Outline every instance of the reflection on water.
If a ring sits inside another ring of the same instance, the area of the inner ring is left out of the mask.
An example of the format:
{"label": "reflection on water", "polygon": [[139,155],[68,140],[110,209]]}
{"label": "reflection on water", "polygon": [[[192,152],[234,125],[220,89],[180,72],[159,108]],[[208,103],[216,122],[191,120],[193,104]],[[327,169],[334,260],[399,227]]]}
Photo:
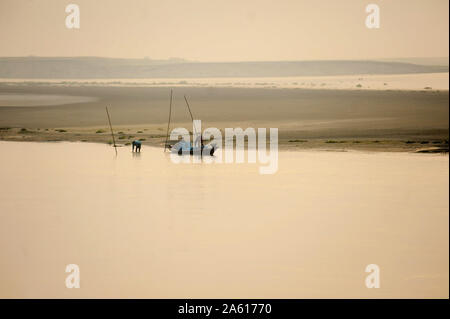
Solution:
{"label": "reflection on water", "polygon": [[138,159],[140,159],[141,155],[141,153],[139,152],[132,152],[132,154],[133,158]]}
{"label": "reflection on water", "polygon": [[[161,149],[144,147],[141,154],[131,152],[130,148],[119,148],[117,158],[111,146],[85,143],[28,143],[0,142],[0,259],[0,297],[170,297],[174,298],[253,297],[291,298],[346,297],[448,297],[448,200],[449,156],[397,153],[279,152],[279,171],[273,175],[258,175],[258,164],[174,164]],[[80,265],[81,289],[65,289],[65,266],[72,263]],[[364,285],[366,264],[380,265],[381,289],[367,289]]]}

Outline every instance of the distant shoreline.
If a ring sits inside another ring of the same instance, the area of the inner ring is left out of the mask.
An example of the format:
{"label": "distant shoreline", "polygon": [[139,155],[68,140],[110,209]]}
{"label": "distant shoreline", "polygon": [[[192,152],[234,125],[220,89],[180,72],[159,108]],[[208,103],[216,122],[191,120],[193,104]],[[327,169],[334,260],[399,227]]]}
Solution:
{"label": "distant shoreline", "polygon": [[449,72],[449,65],[428,65],[417,64],[405,61],[355,60],[327,60],[305,61],[255,61],[233,62],[199,62],[180,60],[123,59],[92,57],[6,57],[0,59],[0,78],[33,79],[94,79],[105,78],[109,79],[126,78],[130,79],[187,78],[202,78],[265,77],[337,76],[368,74],[374,75],[436,73]]}
{"label": "distant shoreline", "polygon": [[[427,149],[448,150],[449,126],[449,92],[429,90],[417,91],[282,89],[248,88],[192,87],[179,87],[174,89],[174,98],[171,128],[184,127],[191,131],[192,125],[183,97],[189,96],[194,117],[202,120],[203,128],[216,127],[222,130],[227,127],[279,128],[279,149],[299,150],[304,149],[398,151],[412,152]],[[109,108],[114,129],[117,135],[116,143],[126,144],[135,139],[141,139],[144,145],[163,146],[165,138],[168,115],[170,87],[100,86],[8,85],[0,84],[0,136],[0,140],[23,141],[79,141],[105,143],[111,142],[104,106]],[[71,103],[57,105],[46,103],[46,98],[53,102],[55,96],[62,101],[66,95],[72,99]],[[41,106],[34,99],[28,99],[23,103],[34,103],[20,105],[20,95],[27,96],[38,96]],[[73,102],[79,97],[90,97],[82,103]],[[8,95],[14,95],[14,100],[8,101]]]}
{"label": "distant shoreline", "polygon": [[225,77],[211,78],[192,78],[178,79],[174,78],[146,79],[74,79],[70,80],[64,79],[0,79],[0,85],[9,86],[47,86],[70,87],[76,86],[83,87],[168,87],[175,88],[204,87],[227,88],[254,88],[277,89],[303,89],[326,90],[373,90],[390,91],[394,90],[411,91],[449,91],[449,73],[422,73],[420,74],[366,75],[368,74],[348,75],[324,76],[294,77],[249,77],[229,78]]}
{"label": "distant shoreline", "polygon": [[[411,140],[398,138],[370,139],[364,137],[360,138],[356,137],[352,139],[289,139],[283,138],[278,141],[279,151],[305,151],[309,150],[332,151],[354,151],[377,152],[403,152],[426,153],[441,153],[448,154],[449,150],[448,139],[435,137],[416,140]],[[102,130],[102,134],[86,133],[86,130],[74,128],[59,129],[51,131],[39,131],[20,128],[10,128],[7,130],[0,128],[0,141],[49,143],[54,142],[77,142],[108,144],[112,145],[111,137],[111,133],[102,129],[93,129],[97,131]],[[119,147],[130,147],[132,139],[141,140],[143,145],[160,148],[164,148],[165,136],[161,135],[156,135],[145,132],[140,134],[131,133],[127,134],[114,134],[117,140],[116,145]],[[129,134],[133,134],[133,138],[129,138]],[[120,138],[125,137],[125,142]],[[123,130],[128,130],[121,127],[119,128]]]}

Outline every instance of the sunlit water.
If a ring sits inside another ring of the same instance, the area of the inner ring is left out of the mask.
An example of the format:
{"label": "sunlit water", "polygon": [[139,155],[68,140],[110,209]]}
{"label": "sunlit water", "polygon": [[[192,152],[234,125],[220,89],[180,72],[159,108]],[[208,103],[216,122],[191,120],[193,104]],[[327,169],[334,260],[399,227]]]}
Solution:
{"label": "sunlit water", "polygon": [[[449,157],[445,155],[312,151],[279,153],[279,171],[273,175],[259,175],[257,164],[173,164],[162,149],[143,147],[141,154],[132,154],[130,148],[119,148],[117,158],[111,146],[85,143],[30,143],[0,142],[0,297],[99,297],[202,298],[225,297],[246,298],[411,297],[448,297],[449,243]],[[66,289],[66,264],[76,264],[80,266],[81,289]],[[380,289],[368,289],[365,285],[367,264],[377,264],[380,268]]]}

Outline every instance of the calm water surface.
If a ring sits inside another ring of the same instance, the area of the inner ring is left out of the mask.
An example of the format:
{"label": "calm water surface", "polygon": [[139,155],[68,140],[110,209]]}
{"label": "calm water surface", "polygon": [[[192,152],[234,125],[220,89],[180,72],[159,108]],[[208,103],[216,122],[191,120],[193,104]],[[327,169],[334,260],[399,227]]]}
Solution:
{"label": "calm water surface", "polygon": [[[279,153],[279,171],[273,175],[258,175],[259,164],[173,164],[163,150],[144,146],[141,155],[132,154],[130,148],[119,148],[117,158],[111,146],[85,143],[34,143],[0,142],[0,297],[46,298],[51,297],[69,298],[86,297],[212,298],[217,297],[253,298],[404,297],[448,297],[449,289],[449,159],[448,155],[434,155],[399,153],[328,152],[323,151],[283,152]],[[81,279],[81,289],[65,289],[65,265],[79,264]],[[376,263],[380,267],[381,289],[365,288],[365,266]]]}

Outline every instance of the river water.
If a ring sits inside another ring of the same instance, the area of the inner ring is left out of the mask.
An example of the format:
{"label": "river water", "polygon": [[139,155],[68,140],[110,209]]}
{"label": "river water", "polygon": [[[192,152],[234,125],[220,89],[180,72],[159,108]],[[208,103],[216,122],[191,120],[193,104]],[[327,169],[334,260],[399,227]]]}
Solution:
{"label": "river water", "polygon": [[[112,147],[104,144],[0,142],[0,297],[41,298],[117,297],[134,298],[371,298],[448,298],[449,288],[449,155],[313,151],[279,152],[278,173],[271,175],[259,175],[258,164],[174,164],[161,149],[144,146],[141,154],[132,154],[130,148],[119,147],[117,158]],[[77,264],[80,270],[80,289],[68,289],[65,285],[67,264]],[[380,289],[367,289],[365,267],[374,263],[380,268]]]}

